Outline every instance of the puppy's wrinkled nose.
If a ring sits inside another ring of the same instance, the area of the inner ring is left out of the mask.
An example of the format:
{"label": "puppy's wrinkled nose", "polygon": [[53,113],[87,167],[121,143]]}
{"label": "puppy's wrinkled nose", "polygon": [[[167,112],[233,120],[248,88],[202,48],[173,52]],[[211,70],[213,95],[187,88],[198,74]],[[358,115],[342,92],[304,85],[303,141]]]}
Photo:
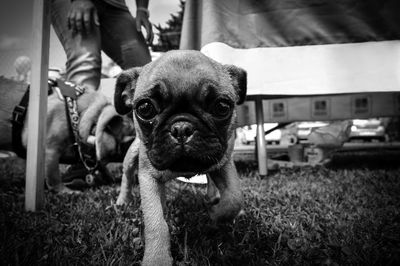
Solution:
{"label": "puppy's wrinkled nose", "polygon": [[175,122],[171,127],[171,135],[177,140],[181,143],[185,143],[188,139],[194,132],[194,129],[192,124],[186,121],[177,121],[179,122]]}

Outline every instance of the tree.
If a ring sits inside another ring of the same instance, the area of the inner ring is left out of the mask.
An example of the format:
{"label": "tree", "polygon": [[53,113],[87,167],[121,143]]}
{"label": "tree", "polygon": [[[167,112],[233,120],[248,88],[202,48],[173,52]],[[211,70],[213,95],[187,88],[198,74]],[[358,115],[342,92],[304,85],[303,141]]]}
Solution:
{"label": "tree", "polygon": [[157,34],[159,38],[158,43],[152,46],[153,51],[164,52],[170,50],[179,49],[179,45],[180,41],[182,26],[183,17],[185,4],[185,0],[180,0],[180,11],[176,14],[171,14],[171,18],[166,22],[167,26],[163,27],[159,24],[154,26],[158,32]]}

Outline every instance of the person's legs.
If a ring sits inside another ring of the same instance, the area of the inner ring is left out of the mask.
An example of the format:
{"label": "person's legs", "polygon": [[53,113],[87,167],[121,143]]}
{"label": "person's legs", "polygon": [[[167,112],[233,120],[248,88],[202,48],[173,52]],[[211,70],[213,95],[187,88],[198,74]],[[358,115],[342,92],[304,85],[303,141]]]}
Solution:
{"label": "person's legs", "polygon": [[[101,46],[100,31],[99,27],[93,27],[93,31],[91,33],[84,35],[73,33],[68,27],[67,15],[70,9],[71,0],[51,0],[51,22],[56,33],[65,51],[67,58],[66,66],[67,80],[85,87],[90,90],[97,90],[100,83],[101,73]],[[78,171],[80,175],[83,178],[88,172],[81,162],[80,163],[70,166],[62,178],[69,180],[75,176]]]}
{"label": "person's legs", "polygon": [[135,21],[128,9],[119,8],[108,4],[103,1],[95,1],[101,23],[100,29],[101,31],[101,42],[103,51],[123,69],[144,65],[151,61],[151,58],[149,50],[142,33],[137,32]]}
{"label": "person's legs", "polygon": [[96,90],[99,86],[101,75],[101,52],[100,29],[97,27],[93,27],[94,30],[90,33],[83,35],[74,33],[68,29],[67,22],[67,17],[70,7],[71,0],[52,0],[51,9],[51,21],[55,31],[59,39],[62,44],[67,56],[66,70],[67,72],[67,79],[77,84],[92,88]]}

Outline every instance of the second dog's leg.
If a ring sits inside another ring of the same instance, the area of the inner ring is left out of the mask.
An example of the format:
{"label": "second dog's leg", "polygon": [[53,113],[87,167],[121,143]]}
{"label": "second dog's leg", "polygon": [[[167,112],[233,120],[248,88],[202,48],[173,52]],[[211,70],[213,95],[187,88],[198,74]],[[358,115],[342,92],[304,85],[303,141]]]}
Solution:
{"label": "second dog's leg", "polygon": [[221,196],[219,191],[209,174],[207,174],[207,188],[206,201],[206,205],[210,207],[213,205],[218,204],[220,200]]}
{"label": "second dog's leg", "polygon": [[138,154],[139,146],[140,142],[138,138],[136,138],[129,148],[124,159],[123,164],[123,173],[121,183],[120,192],[116,204],[119,205],[128,204],[132,198],[131,190],[132,190],[134,175],[134,171],[137,167],[138,161]]}
{"label": "second dog's leg", "polygon": [[[45,165],[46,175],[46,183],[48,187],[52,192],[61,193],[73,193],[74,191],[66,187],[62,182],[60,174],[59,166],[60,152],[55,149],[47,148],[46,149],[45,154],[46,158],[45,161],[46,167]],[[49,144],[48,147],[50,146]]]}
{"label": "second dog's leg", "polygon": [[230,159],[222,168],[213,172],[209,173],[210,177],[213,181],[218,189],[221,196],[219,201],[217,204],[210,206],[209,213],[211,218],[215,221],[226,221],[233,220],[239,213],[242,207],[243,197],[242,192],[240,186],[240,181],[238,177],[237,171],[232,159]]}
{"label": "second dog's leg", "polygon": [[[139,183],[141,199],[141,205],[144,219],[145,237],[145,249],[142,264],[144,266],[165,266],[172,265],[172,258],[170,252],[170,237],[167,223],[164,218],[163,209],[163,203],[162,201],[165,197],[163,188],[164,184],[155,179],[149,166],[150,162],[148,161],[142,162],[147,159],[141,157],[139,161]],[[147,158],[146,155],[142,156]]]}

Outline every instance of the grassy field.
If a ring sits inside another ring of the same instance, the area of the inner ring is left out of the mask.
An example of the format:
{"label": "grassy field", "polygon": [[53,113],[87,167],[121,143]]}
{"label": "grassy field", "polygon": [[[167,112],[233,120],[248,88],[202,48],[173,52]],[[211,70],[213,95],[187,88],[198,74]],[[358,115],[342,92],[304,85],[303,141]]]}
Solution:
{"label": "grassy field", "polygon": [[[214,226],[207,215],[203,202],[205,190],[204,186],[174,182],[170,183],[167,190],[169,211],[167,217],[171,232],[172,254],[177,265],[400,265],[400,151],[381,151],[374,154],[361,153],[355,154],[337,154],[330,165],[325,167],[282,169],[269,173],[268,177],[260,179],[253,164],[238,164],[245,197],[245,214],[235,220],[233,224]],[[78,195],[56,195],[46,192],[45,196],[46,202],[42,211],[36,213],[24,212],[24,161],[15,158],[0,160],[0,265],[139,265],[144,249],[142,239],[143,227],[139,196],[136,192],[134,202],[127,207],[117,208],[114,204],[118,194],[118,184],[88,189]]]}

